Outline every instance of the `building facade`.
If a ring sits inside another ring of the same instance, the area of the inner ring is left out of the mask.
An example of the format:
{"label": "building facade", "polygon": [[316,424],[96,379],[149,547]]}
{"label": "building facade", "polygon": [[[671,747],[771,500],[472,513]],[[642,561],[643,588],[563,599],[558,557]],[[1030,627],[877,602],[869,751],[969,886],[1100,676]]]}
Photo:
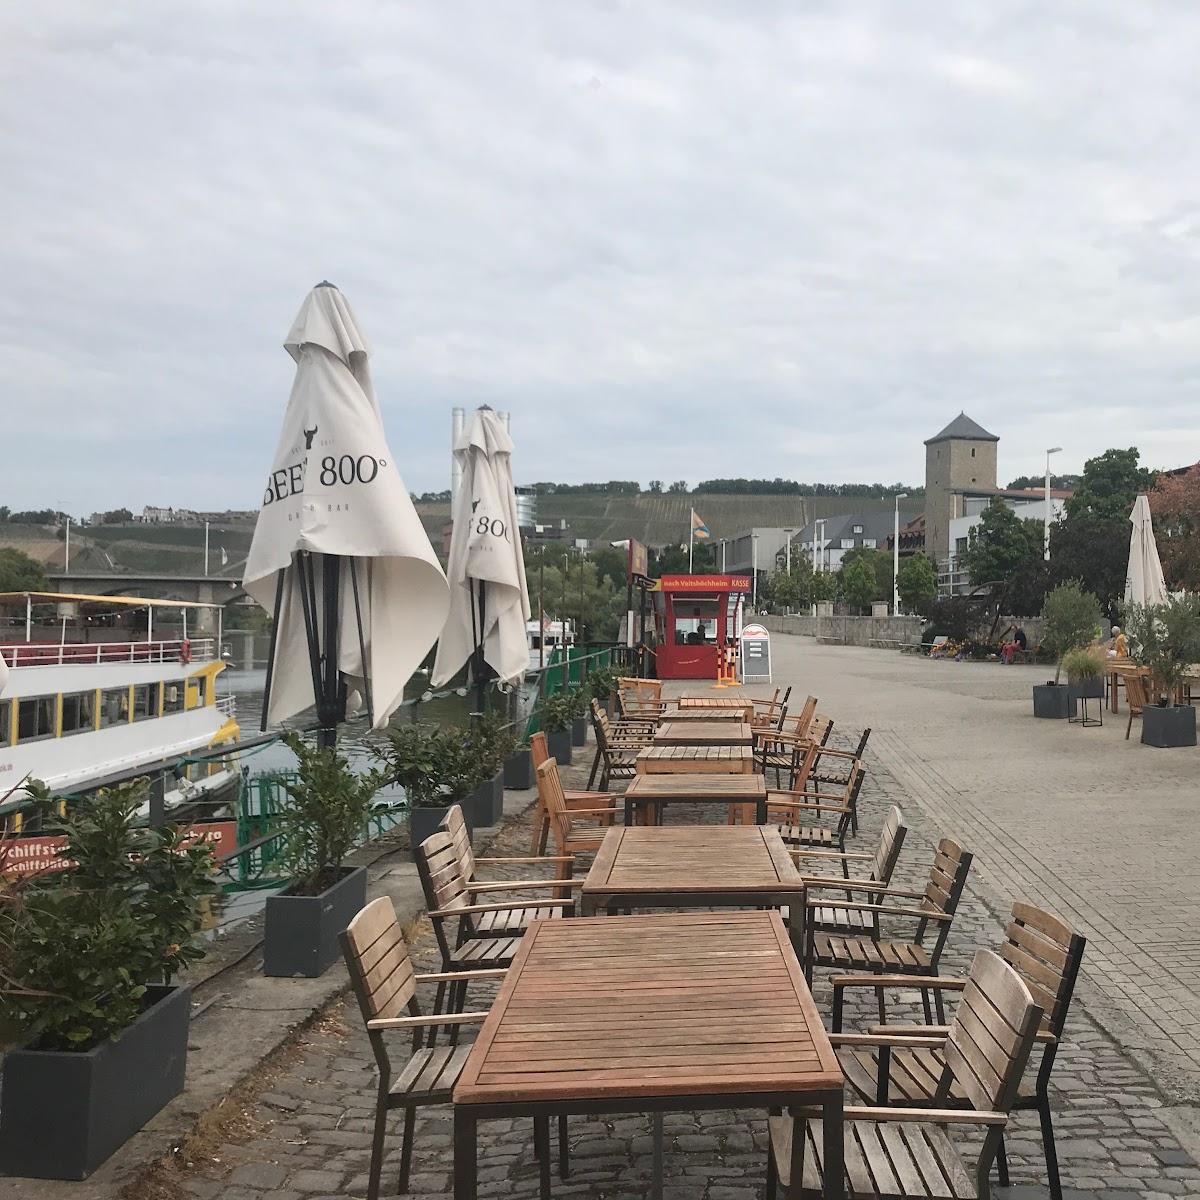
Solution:
{"label": "building facade", "polygon": [[952,549],[950,526],[952,520],[962,515],[959,498],[965,488],[997,489],[997,449],[999,439],[961,412],[942,431],[926,441],[925,551],[939,566],[950,557]]}

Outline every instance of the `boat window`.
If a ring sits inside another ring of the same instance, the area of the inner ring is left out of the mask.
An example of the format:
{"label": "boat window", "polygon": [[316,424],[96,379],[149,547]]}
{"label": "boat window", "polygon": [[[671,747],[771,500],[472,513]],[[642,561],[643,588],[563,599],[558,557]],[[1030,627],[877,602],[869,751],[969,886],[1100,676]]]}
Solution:
{"label": "boat window", "polygon": [[0,746],[9,744],[11,724],[11,701],[5,700],[0,702]]}
{"label": "boat window", "polygon": [[152,689],[156,698],[158,690],[157,685],[144,684],[135,686],[133,690],[133,721],[138,721],[147,719],[152,716],[158,716],[157,711],[152,711],[151,704]]}
{"label": "boat window", "polygon": [[94,705],[95,693],[91,691],[74,694],[64,694],[62,701],[62,735],[94,730]]}
{"label": "boat window", "polygon": [[166,715],[183,711],[184,707],[184,681],[165,681],[162,685],[163,693],[162,714]]}
{"label": "boat window", "polygon": [[129,720],[129,700],[128,687],[104,690],[101,697],[100,727],[103,728],[120,724],[127,724]]}
{"label": "boat window", "polygon": [[56,697],[39,697],[18,700],[18,742],[25,742],[54,736]]}

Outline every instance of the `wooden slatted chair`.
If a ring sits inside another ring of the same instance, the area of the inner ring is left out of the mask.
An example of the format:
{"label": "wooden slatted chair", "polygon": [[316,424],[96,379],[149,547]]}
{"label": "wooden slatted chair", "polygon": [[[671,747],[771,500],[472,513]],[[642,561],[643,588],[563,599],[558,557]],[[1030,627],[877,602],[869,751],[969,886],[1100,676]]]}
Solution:
{"label": "wooden slatted chair", "polygon": [[[908,831],[901,810],[893,805],[884,819],[878,844],[873,852],[842,852],[803,847],[788,850],[801,874],[815,883],[835,883],[838,881],[810,870],[815,863],[836,863],[841,870],[843,878],[889,885]],[[828,922],[839,930],[874,927],[869,914],[853,913],[847,910],[834,913],[831,909]],[[820,926],[826,919],[826,915],[818,908],[811,917]],[[865,875],[851,875],[850,867],[853,862],[865,868]]]}
{"label": "wooden slatted chair", "polygon": [[[827,745],[829,735],[832,729],[832,720],[821,742],[817,760],[808,776],[808,784],[817,787],[842,785],[846,780],[850,762],[862,760],[871,734],[870,726],[864,729],[854,750],[841,750]],[[852,831],[856,836],[858,832],[857,813],[852,822]],[[846,771],[841,770],[842,765],[846,767]]]}
{"label": "wooden slatted chair", "polygon": [[[514,908],[521,914],[533,909],[543,916],[561,916],[564,909],[574,910],[574,902],[565,895],[568,885],[562,880],[557,881],[559,895],[553,898],[502,902],[476,903],[470,879],[464,874],[464,864],[451,833],[443,828],[421,843],[414,856],[442,962],[442,971],[451,978],[439,984],[434,1011],[441,1011],[447,982],[456,974],[482,967],[508,967],[519,948],[520,932],[508,933],[500,929],[481,931],[480,922],[501,913],[503,921],[513,919]],[[449,1007],[454,1008],[461,998],[462,989],[451,987]]]}
{"label": "wooden slatted chair", "polygon": [[[416,1109],[433,1104],[450,1104],[454,1088],[470,1050],[470,1045],[438,1047],[424,1045],[425,1031],[441,1025],[468,1025],[483,1022],[486,1012],[423,1015],[416,994],[417,983],[435,982],[444,987],[445,973],[416,974],[390,898],[381,896],[362,909],[340,936],[342,950],[379,1073],[367,1193],[368,1200],[378,1199],[388,1112],[399,1107],[405,1111],[398,1192],[407,1192],[411,1161]],[[412,1052],[407,1062],[398,1070],[393,1066],[384,1034],[393,1029],[412,1033]],[[469,971],[469,980],[503,976],[504,970]]]}
{"label": "wooden slatted chair", "polygon": [[1129,740],[1133,721],[1135,717],[1140,718],[1144,708],[1148,702],[1146,680],[1141,674],[1135,671],[1121,672],[1125,685],[1126,697],[1129,714],[1125,739]]}
{"label": "wooden slatted chair", "polygon": [[787,707],[792,689],[790,685],[781,695],[781,690],[777,687],[771,700],[751,699],[752,709],[751,722],[755,727],[770,728],[779,728],[782,720],[786,715]]}
{"label": "wooden slatted chair", "polygon": [[813,724],[816,713],[817,701],[815,697],[808,696],[799,714],[793,717],[781,716],[775,724],[768,726],[761,725],[754,728],[754,747],[759,770],[764,774],[773,769],[776,775],[776,786],[780,785],[782,772],[795,770],[796,749],[797,743],[806,745],[813,742]]}
{"label": "wooden slatted chair", "polygon": [[[549,816],[552,833],[558,855],[566,857],[582,852],[593,852],[599,849],[608,826],[612,824],[610,809],[587,810],[566,807],[557,761],[552,758],[537,767],[537,784],[540,798]],[[600,826],[583,824],[588,818],[601,820]]]}
{"label": "wooden slatted chair", "polygon": [[[910,941],[884,936],[878,922],[870,933],[843,934],[826,932],[806,925],[804,967],[809,983],[815,966],[882,975],[935,976],[969,872],[973,856],[952,840],[943,838],[937,846],[924,891],[837,880],[810,883],[806,888],[806,910],[859,911],[872,917],[913,920],[916,924]],[[863,893],[883,899],[858,902],[826,898],[832,890]],[[886,1004],[883,986],[876,988],[880,1021],[886,1021]],[[933,993],[939,1022],[945,1020],[941,993]],[[932,1023],[928,992],[922,993],[927,1023]],[[839,1027],[840,1010],[834,1010],[835,1029]],[[927,945],[925,941],[931,925],[935,931]]]}
{"label": "wooden slatted chair", "polygon": [[620,717],[625,720],[634,720],[658,722],[663,716],[668,706],[662,695],[662,680],[633,677],[620,677],[617,681],[617,701]]}
{"label": "wooden slatted chair", "polygon": [[636,758],[639,751],[654,743],[654,726],[643,722],[627,721],[613,723],[594,697],[591,701],[591,718],[595,735],[596,749],[588,782],[589,789],[595,781],[598,770],[601,791],[607,792],[613,779],[631,779],[636,772]]}
{"label": "wooden slatted chair", "polygon": [[[852,828],[859,795],[865,778],[865,769],[857,763],[852,766],[850,777],[840,789],[828,791],[807,791],[801,776],[799,788],[788,790],[768,790],[767,795],[768,818],[783,821],[777,828],[786,846],[831,850],[844,854],[846,839]],[[811,748],[805,762],[811,763],[813,752]]]}
{"label": "wooden slatted chair", "polygon": [[[613,794],[602,791],[580,790],[566,790],[564,794],[564,802],[568,808],[590,811],[606,807],[615,811],[615,798]],[[539,792],[533,823],[532,852],[538,855],[544,854],[550,830],[549,818]],[[530,736],[531,761],[536,773],[537,768],[550,758],[545,733],[540,731]]]}
{"label": "wooden slatted chair", "polygon": [[[1061,1041],[1087,940],[1051,913],[1019,901],[1012,906],[1011,917],[998,953],[1021,977],[1043,1012],[1038,1038],[1042,1054],[1032,1079],[1022,1078],[1013,1106],[1014,1110],[1035,1110],[1039,1116],[1051,1200],[1063,1200],[1049,1095],[1050,1077]],[[840,1056],[848,1084],[867,1102],[925,1107],[933,1102],[945,1059],[938,1049],[894,1047],[848,1049]],[[962,991],[966,981],[949,976],[917,980],[897,976],[886,983],[890,988]],[[835,1030],[839,1026],[843,992],[850,987],[880,987],[878,976],[834,977]],[[928,1037],[941,1027],[881,1025],[871,1028],[871,1033]],[[963,1087],[955,1083],[945,1100],[956,1106],[970,1103]],[[1002,1140],[997,1159],[1000,1185],[1008,1186],[1007,1163]]]}
{"label": "wooden slatted chair", "polygon": [[[991,1172],[1043,1014],[1021,977],[993,951],[977,951],[954,1019],[944,1035],[919,1038],[923,1048],[938,1050],[945,1061],[929,1109],[848,1106],[844,1111],[843,1144],[846,1200],[989,1200]],[[792,1179],[792,1118],[776,1115],[769,1119],[770,1140],[766,1195],[773,1200],[781,1183],[794,1200],[817,1200],[825,1195],[822,1185],[824,1131],[821,1119],[812,1117],[799,1128],[805,1143],[799,1148],[800,1178]],[[945,1128],[951,1125],[980,1125],[986,1131],[971,1173]],[[834,1047],[889,1045],[888,1035],[832,1034]],[[957,1085],[970,1100],[970,1109],[949,1106],[948,1095]]]}

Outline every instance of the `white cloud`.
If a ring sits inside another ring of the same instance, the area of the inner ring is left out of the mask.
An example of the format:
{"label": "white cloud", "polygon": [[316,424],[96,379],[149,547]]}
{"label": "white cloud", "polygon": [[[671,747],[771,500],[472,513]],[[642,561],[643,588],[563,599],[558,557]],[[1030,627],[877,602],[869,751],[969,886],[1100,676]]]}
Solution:
{"label": "white cloud", "polygon": [[721,474],[919,481],[926,438],[962,408],[1001,436],[1001,475],[1038,471],[1044,444],[1063,444],[1063,470],[1110,445],[1140,444],[1148,461],[1170,465],[1200,457],[1193,412],[1198,372],[1200,147],[1193,135],[1200,10],[1164,1],[1098,13],[1093,4],[935,3],[578,3],[415,0],[407,4],[75,2],[0,13],[0,155],[8,168],[0,199],[0,392],[5,398],[6,504],[48,503],[46,446],[53,446],[54,490],[80,511],[117,503],[254,504],[292,373],[280,342],[308,286],[327,276],[345,289],[375,347],[376,381],[405,480],[416,490],[445,486],[449,406],[487,402],[513,411],[521,478],[703,478]]}

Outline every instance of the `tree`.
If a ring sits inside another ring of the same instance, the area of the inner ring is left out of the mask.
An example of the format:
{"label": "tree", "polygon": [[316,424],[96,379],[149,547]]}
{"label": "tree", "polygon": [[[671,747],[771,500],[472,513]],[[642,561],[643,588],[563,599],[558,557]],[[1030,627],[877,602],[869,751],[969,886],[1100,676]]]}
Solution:
{"label": "tree", "polygon": [[993,502],[983,513],[979,524],[970,530],[968,545],[963,557],[971,583],[976,586],[997,581],[1007,582],[1031,556],[1041,557],[1043,546],[1043,529],[1040,522],[1023,520],[1002,502]]}
{"label": "tree", "polygon": [[[1041,476],[1019,476],[1006,486],[1010,490],[1045,489],[1045,475]],[[1050,477],[1050,485],[1052,489],[1072,490],[1078,487],[1081,481],[1081,475],[1052,475]]]}
{"label": "tree", "polygon": [[17,591],[42,591],[47,589],[47,579],[42,565],[19,549],[5,547],[0,549],[0,592]]}
{"label": "tree", "polygon": [[1126,630],[1130,639],[1131,655],[1139,664],[1149,668],[1154,686],[1170,705],[1182,681],[1185,669],[1200,657],[1200,603],[1195,596],[1169,597],[1165,604],[1130,605],[1125,615]]}
{"label": "tree", "polygon": [[[659,575],[666,574],[688,574],[688,548],[685,544],[681,546],[669,546],[654,554],[651,565],[652,573]],[[709,540],[694,541],[692,555],[692,571],[698,574],[706,574],[714,572],[717,566],[715,544]]]}
{"label": "tree", "polygon": [[588,557],[596,566],[600,578],[606,579],[622,593],[626,589],[628,556],[627,550],[605,545],[590,551]]}
{"label": "tree", "polygon": [[914,554],[901,560],[898,576],[898,588],[901,605],[905,611],[925,615],[936,597],[937,585],[936,571],[931,560],[923,554]]}
{"label": "tree", "polygon": [[653,479],[649,481],[648,487],[648,491],[653,494],[661,494],[663,490],[663,480]]}
{"label": "tree", "polygon": [[[1115,616],[1122,600],[1128,565],[1130,527],[1127,518],[1113,519],[1084,515],[1060,520],[1051,526],[1051,560],[1043,584],[1043,589],[1071,580],[1077,580],[1100,601],[1103,611],[1111,617]],[[1041,610],[1039,605],[1017,615],[1024,615]]]}
{"label": "tree", "polygon": [[1099,456],[1086,461],[1081,483],[1065,506],[1067,517],[1088,515],[1108,519],[1127,518],[1137,495],[1150,489],[1155,483],[1155,473],[1139,466],[1139,451],[1135,446],[1127,449],[1109,449]]}
{"label": "tree", "polygon": [[[1200,590],[1200,464],[1181,474],[1162,476],[1148,497],[1153,519],[1156,538],[1168,587],[1174,590]],[[1125,525],[1126,554],[1130,527]]]}
{"label": "tree", "polygon": [[1085,591],[1076,580],[1058,586],[1047,595],[1043,612],[1044,624],[1042,643],[1056,658],[1055,685],[1059,682],[1063,656],[1070,651],[1088,644],[1098,635],[1100,616],[1099,602],[1093,594]]}
{"label": "tree", "polygon": [[841,572],[841,587],[846,600],[852,607],[860,609],[868,607],[877,595],[877,580],[872,564],[864,558],[860,557],[851,561],[848,566],[844,566]]}
{"label": "tree", "polygon": [[893,559],[889,552],[864,546],[857,546],[846,552],[841,559],[840,567],[844,571],[851,563],[860,561],[866,563],[875,578],[875,585],[873,599],[877,600],[890,598],[892,591],[892,582]]}
{"label": "tree", "polygon": [[683,494],[687,493],[688,489],[686,481],[682,480],[678,480],[671,483],[667,489],[669,494]]}

